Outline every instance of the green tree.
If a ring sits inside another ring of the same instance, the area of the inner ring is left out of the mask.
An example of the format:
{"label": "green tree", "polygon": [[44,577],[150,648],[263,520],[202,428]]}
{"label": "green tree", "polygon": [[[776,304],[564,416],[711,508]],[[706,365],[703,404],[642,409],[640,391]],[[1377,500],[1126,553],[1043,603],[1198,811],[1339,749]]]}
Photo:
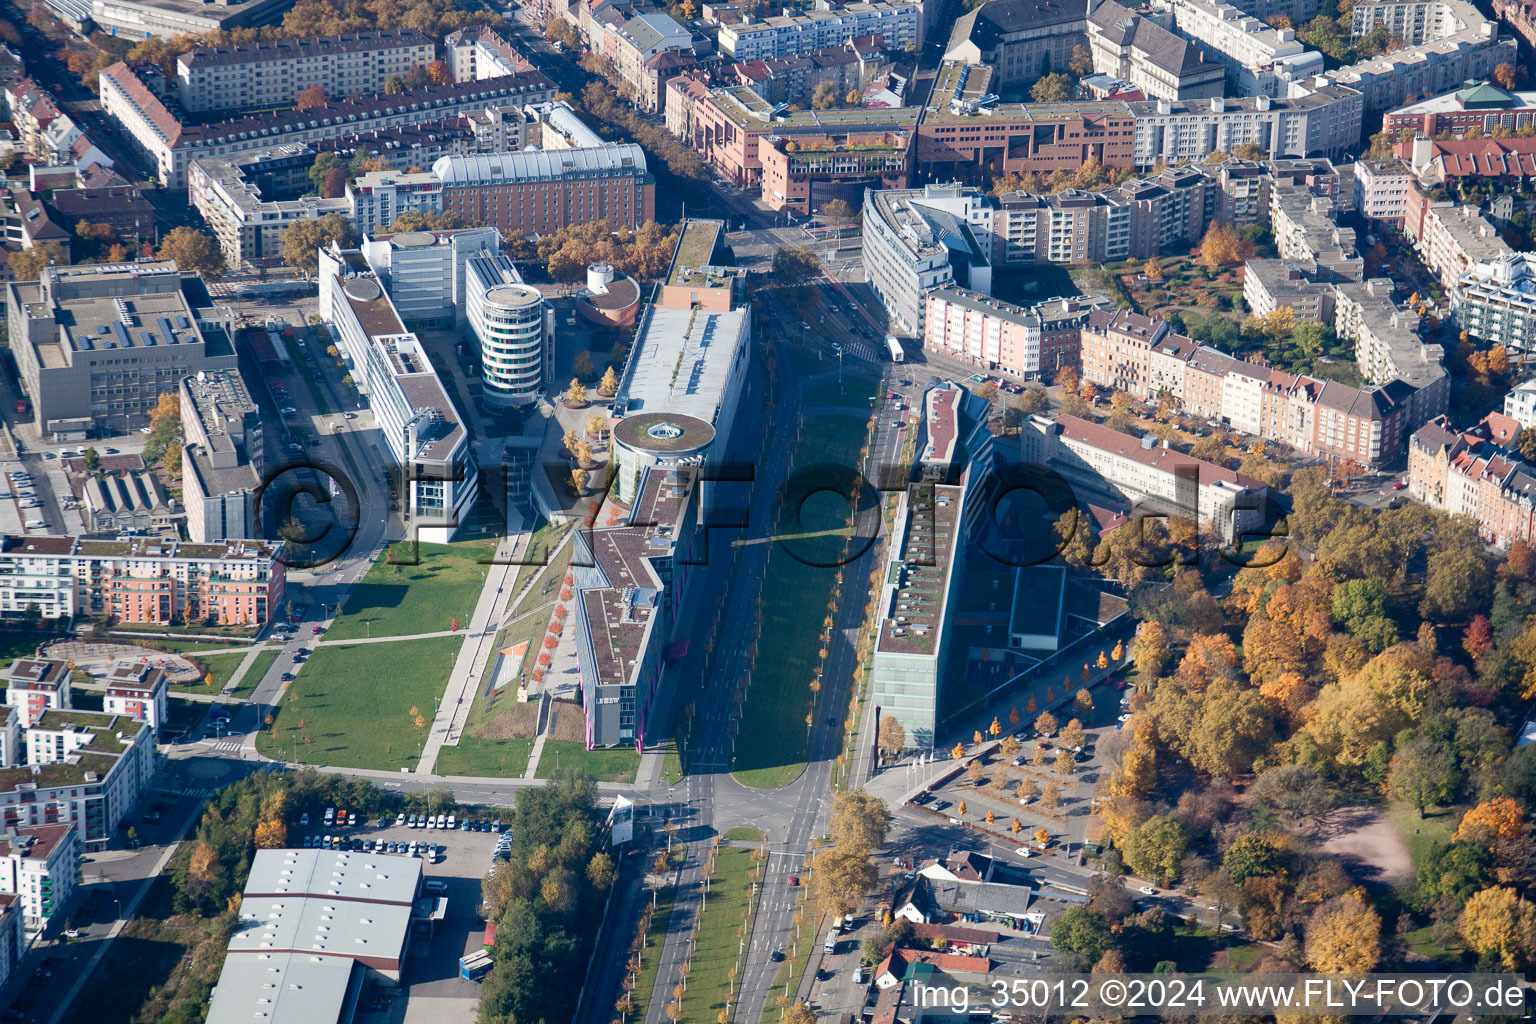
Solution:
{"label": "green tree", "polygon": [[1440,899],[1448,899],[1463,906],[1471,896],[1495,882],[1496,865],[1494,855],[1486,845],[1473,841],[1457,840],[1438,845],[1424,859],[1417,869],[1415,900],[1422,909],[1429,909]]}
{"label": "green tree", "polygon": [[1046,103],[1063,102],[1071,98],[1073,87],[1072,79],[1063,73],[1055,72],[1043,76],[1035,82],[1030,91],[1031,97],[1036,103]]}
{"label": "green tree", "polygon": [[1273,844],[1258,834],[1248,833],[1234,841],[1223,856],[1222,864],[1234,883],[1241,884],[1249,878],[1272,875],[1281,867],[1280,850]]}
{"label": "green tree", "polygon": [[1422,820],[1429,805],[1445,805],[1452,801],[1459,779],[1456,759],[1448,749],[1431,737],[1421,735],[1408,740],[1392,756],[1387,777],[1388,790],[1396,798],[1411,803]]}
{"label": "green tree", "polygon": [[1113,945],[1113,934],[1107,921],[1100,913],[1083,906],[1075,906],[1064,912],[1052,926],[1050,938],[1053,948],[1061,951],[1076,953],[1085,964],[1097,963]]}
{"label": "green tree", "polygon": [[287,264],[301,271],[307,277],[313,277],[318,269],[318,252],[334,241],[346,246],[351,244],[354,236],[351,221],[341,213],[332,212],[315,220],[297,221],[286,228],[283,235],[282,258]]}
{"label": "green tree", "polygon": [[806,247],[794,247],[777,249],[772,258],[772,276],[776,283],[785,286],[794,286],[806,283],[820,276],[822,269],[819,259],[812,250]]}
{"label": "green tree", "polygon": [[1169,815],[1159,815],[1150,818],[1132,831],[1123,844],[1122,852],[1126,866],[1136,875],[1157,882],[1166,883],[1178,878],[1181,863],[1188,846],[1188,836],[1183,826]]}

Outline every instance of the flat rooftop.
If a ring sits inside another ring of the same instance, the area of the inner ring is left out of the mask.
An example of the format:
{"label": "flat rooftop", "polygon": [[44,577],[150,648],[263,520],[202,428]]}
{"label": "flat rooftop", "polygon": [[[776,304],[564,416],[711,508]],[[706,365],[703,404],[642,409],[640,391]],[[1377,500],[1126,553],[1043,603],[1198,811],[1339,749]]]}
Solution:
{"label": "flat rooftop", "polygon": [[[677,244],[668,276],[668,284],[674,285],[692,282],[693,273],[713,262],[713,256],[724,229],[724,222],[716,220],[698,220],[690,219],[686,223]],[[681,273],[685,269],[689,271],[688,275]]]}
{"label": "flat rooftop", "polygon": [[626,414],[655,411],[691,416],[716,426],[719,410],[729,384],[729,376],[736,364],[736,354],[746,342],[746,310],[720,311],[677,309],[652,306],[638,334],[616,404],[622,403]]}
{"label": "flat rooftop", "polygon": [[936,655],[943,630],[949,584],[960,542],[959,525],[964,498],[964,487],[956,485],[910,487],[900,558],[888,563],[889,576],[885,584],[895,587],[893,600],[881,625],[877,649],[888,654]]}
{"label": "flat rooftop", "polygon": [[418,892],[423,875],[422,862],[419,858],[354,852],[312,849],[257,850],[244,890],[245,898],[307,896],[336,901],[355,901],[402,906],[409,910]]}

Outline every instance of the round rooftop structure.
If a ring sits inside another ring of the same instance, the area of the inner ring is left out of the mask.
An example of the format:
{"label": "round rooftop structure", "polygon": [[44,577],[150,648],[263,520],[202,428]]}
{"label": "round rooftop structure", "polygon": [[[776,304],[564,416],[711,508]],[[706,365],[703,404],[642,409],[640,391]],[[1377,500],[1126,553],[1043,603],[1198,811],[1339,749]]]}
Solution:
{"label": "round rooftop structure", "polygon": [[[588,288],[578,296],[578,312],[587,321],[605,326],[632,326],[635,322],[641,295],[641,288],[633,278],[616,272],[606,265],[595,264],[588,268]],[[606,267],[606,271],[594,275],[593,268]],[[595,282],[601,290],[594,289]]]}
{"label": "round rooftop structure", "polygon": [[542,294],[535,288],[524,285],[504,285],[490,289],[486,294],[486,301],[502,308],[517,309],[540,304],[543,300]]}
{"label": "round rooftop structure", "polygon": [[700,418],[672,413],[657,412],[637,414],[623,418],[613,429],[614,442],[639,452],[660,456],[675,456],[701,451],[713,442],[716,432],[712,425]]}
{"label": "round rooftop structure", "polygon": [[391,241],[396,248],[407,248],[428,247],[435,244],[435,236],[430,232],[420,231],[398,233],[392,236]]}
{"label": "round rooftop structure", "polygon": [[346,294],[359,301],[374,301],[380,299],[383,293],[380,284],[376,279],[370,277],[345,279],[343,287]]}

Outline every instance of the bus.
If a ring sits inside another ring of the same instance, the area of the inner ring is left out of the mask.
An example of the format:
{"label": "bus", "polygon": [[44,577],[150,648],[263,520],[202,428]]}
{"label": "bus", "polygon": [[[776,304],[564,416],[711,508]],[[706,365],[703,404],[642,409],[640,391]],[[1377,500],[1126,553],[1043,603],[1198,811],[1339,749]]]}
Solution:
{"label": "bus", "polygon": [[900,363],[904,362],[904,351],[898,339],[893,335],[888,334],[885,339],[890,357],[893,363]]}

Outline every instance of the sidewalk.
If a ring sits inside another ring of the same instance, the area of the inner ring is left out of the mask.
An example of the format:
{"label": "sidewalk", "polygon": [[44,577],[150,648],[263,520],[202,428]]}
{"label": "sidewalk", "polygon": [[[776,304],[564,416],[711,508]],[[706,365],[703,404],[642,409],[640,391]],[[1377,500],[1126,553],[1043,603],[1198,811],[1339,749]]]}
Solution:
{"label": "sidewalk", "polygon": [[445,745],[456,745],[466,722],[485,665],[494,649],[503,607],[510,596],[507,592],[515,578],[516,563],[532,537],[528,531],[521,531],[505,539],[497,546],[496,563],[488,567],[484,585],[450,676],[416,770],[416,774],[431,774],[440,748]]}

